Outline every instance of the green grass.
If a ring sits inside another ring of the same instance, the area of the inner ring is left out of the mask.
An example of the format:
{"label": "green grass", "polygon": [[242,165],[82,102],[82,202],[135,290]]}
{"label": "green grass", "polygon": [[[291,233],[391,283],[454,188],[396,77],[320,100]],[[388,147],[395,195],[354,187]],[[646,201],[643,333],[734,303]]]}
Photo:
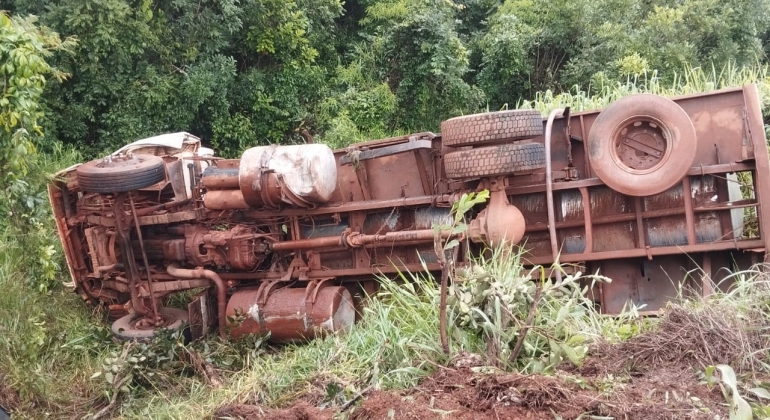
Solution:
{"label": "green grass", "polygon": [[[19,395],[18,417],[39,418],[48,413],[77,411],[80,404],[87,406],[100,397],[100,389],[90,381],[90,375],[100,367],[100,358],[108,345],[105,341],[107,334],[99,316],[86,307],[78,296],[58,283],[48,283],[37,278],[41,271],[32,268],[42,256],[34,251],[41,244],[61,254],[52,221],[47,221],[37,229],[27,232],[20,231],[16,226],[4,226],[0,232],[0,331],[0,384],[15,390]],[[73,150],[58,149],[41,162],[45,170],[74,163],[79,157]]]}

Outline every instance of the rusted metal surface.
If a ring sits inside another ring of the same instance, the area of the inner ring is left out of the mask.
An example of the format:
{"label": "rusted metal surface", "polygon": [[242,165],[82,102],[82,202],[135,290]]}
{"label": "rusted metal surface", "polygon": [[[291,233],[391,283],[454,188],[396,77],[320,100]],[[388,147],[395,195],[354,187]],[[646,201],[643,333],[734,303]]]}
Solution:
{"label": "rusted metal surface", "polygon": [[182,269],[174,264],[170,264],[167,268],[168,273],[173,276],[178,278],[189,279],[204,278],[209,280],[216,286],[217,293],[218,320],[220,337],[224,339],[226,335],[226,293],[226,286],[224,282],[218,274],[210,270],[198,269]]}
{"label": "rusted metal surface", "polygon": [[259,296],[259,289],[252,288],[239,290],[228,300],[227,315],[232,320],[231,331],[233,338],[249,334],[264,334],[270,331],[270,340],[276,342],[292,341],[312,338],[331,333],[348,330],[355,320],[355,310],[351,293],[343,286],[327,286],[310,283],[306,288],[282,288],[275,290],[266,297]]}
{"label": "rusted metal surface", "polygon": [[489,205],[473,219],[468,227],[469,237],[474,242],[487,244],[492,247],[518,244],[523,238],[525,231],[525,222],[521,211],[515,206],[509,203],[505,190],[502,176],[490,180],[487,186],[490,193]]}
{"label": "rusted metal surface", "polygon": [[341,165],[347,165],[370,159],[386,156],[394,155],[414,150],[423,149],[432,149],[432,142],[429,140],[419,140],[414,136],[409,137],[408,143],[403,143],[377,148],[372,150],[367,148],[363,149],[353,149],[349,151],[347,155],[343,156],[340,160]]}
{"label": "rusted metal surface", "polygon": [[437,236],[444,239],[448,238],[452,235],[449,230],[444,230],[437,232],[432,229],[425,229],[421,230],[408,230],[396,232],[386,232],[382,234],[376,234],[368,235],[357,232],[349,231],[344,232],[339,236],[334,236],[278,242],[274,243],[270,246],[271,250],[275,252],[291,250],[312,249],[317,249],[331,247],[357,248],[366,246],[379,247],[399,246],[404,243],[411,245],[415,245],[421,243],[432,243]]}
{"label": "rusted metal surface", "polygon": [[[333,152],[321,144],[261,147],[245,151],[241,159],[223,159],[198,154],[199,144],[144,146],[141,151],[160,154],[165,162],[166,180],[127,193],[90,191],[79,183],[76,166],[60,172],[48,191],[73,283],[86,300],[105,303],[114,319],[132,311],[151,316],[171,293],[204,287],[189,305],[189,317],[196,337],[204,335],[215,322],[224,337],[227,317],[240,318],[234,335],[270,333],[274,340],[293,340],[348,328],[353,316],[351,290],[359,286],[371,291],[375,274],[391,276],[400,271],[440,270],[434,247],[435,238],[451,238],[449,207],[465,193],[488,189],[492,199],[471,211],[468,231],[455,234],[485,244],[526,243],[526,260],[532,264],[567,263],[614,278],[612,283],[595,287],[590,294],[605,313],[616,313],[629,304],[644,305],[643,310],[659,310],[674,294],[681,281],[697,293],[707,294],[733,270],[766,259],[770,236],[770,168],[756,87],[747,87],[662,101],[680,111],[677,121],[650,111],[632,99],[622,102],[626,107],[576,113],[556,111],[544,125],[543,135],[518,141],[542,143],[548,151],[545,170],[448,180],[442,157],[459,149],[443,144],[440,134],[421,133],[362,143]],[[679,128],[693,129],[692,149],[684,156],[671,139]],[[639,183],[617,185],[606,178],[608,169],[639,175]],[[665,182],[644,182],[645,177],[679,158],[686,164],[660,172]],[[606,159],[589,148],[596,138],[607,138]],[[120,185],[142,185],[112,177],[108,181]],[[626,119],[614,122],[611,115],[626,115]]]}

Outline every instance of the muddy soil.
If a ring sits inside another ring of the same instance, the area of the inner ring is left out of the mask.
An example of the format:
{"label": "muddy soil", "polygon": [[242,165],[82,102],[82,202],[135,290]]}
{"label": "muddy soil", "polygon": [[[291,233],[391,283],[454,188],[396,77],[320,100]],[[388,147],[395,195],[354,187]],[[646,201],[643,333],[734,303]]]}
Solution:
{"label": "muddy soil", "polygon": [[353,419],[382,419],[391,418],[414,419],[448,418],[457,419],[575,419],[591,415],[623,419],[713,419],[716,413],[723,417],[727,415],[726,408],[722,406],[723,398],[720,391],[700,384],[693,373],[686,370],[669,370],[651,371],[641,376],[607,376],[601,377],[581,376],[575,372],[560,372],[553,376],[524,375],[514,374],[485,376],[475,375],[468,371],[441,370],[426,380],[417,388],[398,393],[392,392],[377,392],[370,395],[353,414]]}
{"label": "muddy soil", "polygon": [[[631,373],[608,373],[602,359],[588,358],[582,367],[560,370],[553,375],[485,374],[475,372],[468,368],[459,369],[441,368],[415,388],[399,391],[375,391],[366,395],[358,405],[349,410],[346,417],[354,420],[383,419],[527,419],[542,420],[586,418],[590,415],[619,419],[655,420],[660,419],[698,419],[729,418],[723,397],[718,387],[711,388],[699,381],[694,370],[683,366],[652,367]],[[280,410],[262,410],[259,406],[239,405],[221,407],[217,416],[245,419],[275,419],[310,420],[340,418],[338,408],[319,409],[303,400],[288,408]]]}

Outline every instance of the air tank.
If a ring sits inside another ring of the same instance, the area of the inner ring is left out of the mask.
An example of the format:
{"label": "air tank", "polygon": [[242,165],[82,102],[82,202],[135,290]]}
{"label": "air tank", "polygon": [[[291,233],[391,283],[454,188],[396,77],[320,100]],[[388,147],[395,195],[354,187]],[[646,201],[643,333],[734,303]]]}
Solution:
{"label": "air tank", "polygon": [[239,186],[246,202],[252,206],[267,205],[273,207],[278,203],[283,202],[305,207],[325,203],[331,198],[337,183],[337,169],[334,154],[328,146],[321,144],[305,144],[282,146],[277,145],[254,147],[245,151],[240,159],[239,174]]}

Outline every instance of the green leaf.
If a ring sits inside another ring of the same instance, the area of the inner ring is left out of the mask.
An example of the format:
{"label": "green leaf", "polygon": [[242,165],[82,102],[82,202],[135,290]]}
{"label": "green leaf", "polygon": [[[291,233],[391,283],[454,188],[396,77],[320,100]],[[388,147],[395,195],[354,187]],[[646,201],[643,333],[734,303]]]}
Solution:
{"label": "green leaf", "polygon": [[582,363],[582,358],[575,349],[571,346],[565,343],[561,343],[560,346],[564,353],[573,365],[580,367]]}
{"label": "green leaf", "polygon": [[753,420],[753,414],[750,405],[739,395],[737,378],[733,369],[727,365],[717,365],[716,368],[720,371],[722,381],[731,391],[732,398],[730,412],[730,420]]}
{"label": "green leaf", "polygon": [[569,313],[569,306],[565,305],[564,305],[560,307],[555,320],[555,323],[558,324],[562,323],[565,320]]}
{"label": "green leaf", "polygon": [[751,388],[747,390],[749,392],[760,398],[770,400],[770,392],[764,388],[761,388],[757,387],[755,388]]}
{"label": "green leaf", "polygon": [[470,308],[469,305],[464,302],[460,301],[459,303],[460,311],[465,314],[469,313],[470,312]]}
{"label": "green leaf", "polygon": [[722,381],[733,391],[737,394],[737,381],[736,376],[734,370],[730,366],[726,365],[717,365],[716,367],[720,372]]}

